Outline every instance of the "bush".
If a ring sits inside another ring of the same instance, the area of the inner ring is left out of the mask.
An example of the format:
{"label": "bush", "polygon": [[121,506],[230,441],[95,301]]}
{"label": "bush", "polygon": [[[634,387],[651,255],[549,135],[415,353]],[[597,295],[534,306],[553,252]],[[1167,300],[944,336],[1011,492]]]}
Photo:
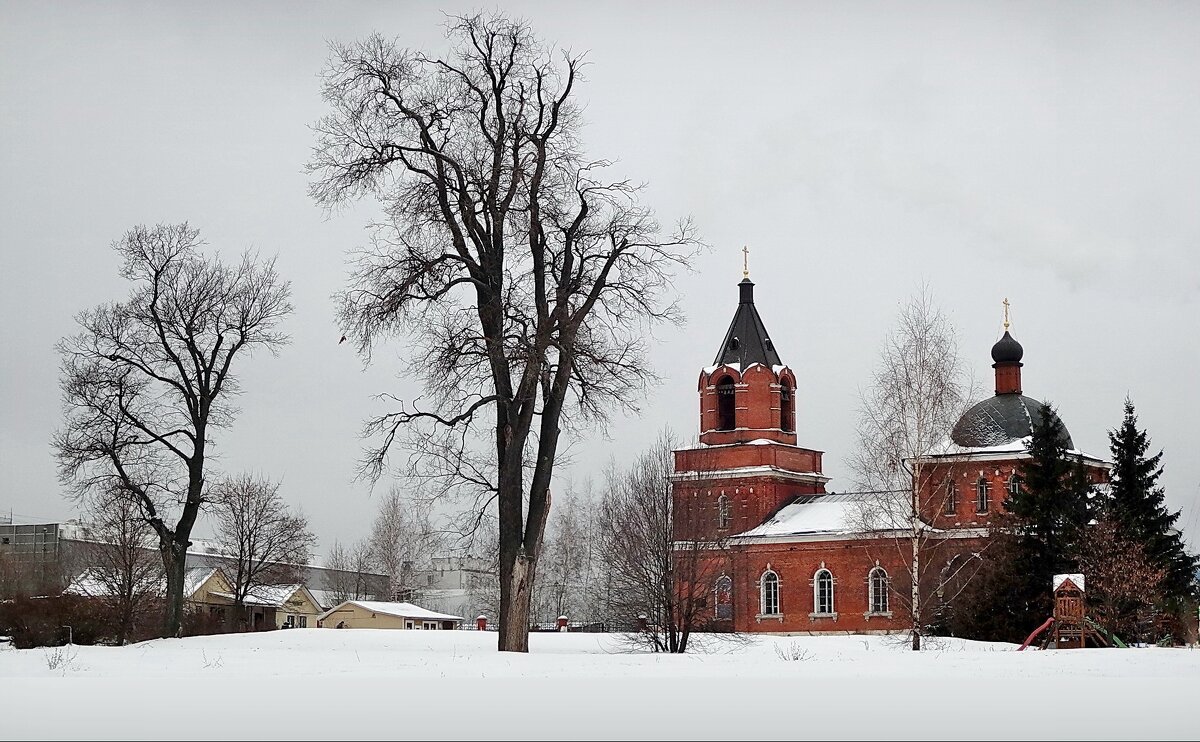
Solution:
{"label": "bush", "polygon": [[104,616],[89,599],[76,596],[63,595],[56,597],[20,597],[0,604],[0,634],[11,636],[13,646],[21,649],[45,646],[60,646],[67,643],[68,639],[77,644],[94,644],[102,641],[110,633]]}

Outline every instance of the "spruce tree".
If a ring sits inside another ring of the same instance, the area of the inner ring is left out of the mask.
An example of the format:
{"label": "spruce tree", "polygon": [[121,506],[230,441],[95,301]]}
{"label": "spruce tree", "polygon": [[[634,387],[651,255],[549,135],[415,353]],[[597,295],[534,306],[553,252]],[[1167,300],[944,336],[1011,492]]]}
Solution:
{"label": "spruce tree", "polygon": [[1022,486],[1005,500],[1013,542],[1009,567],[1012,586],[1013,621],[1033,627],[1050,615],[1052,605],[1052,579],[1055,574],[1074,572],[1077,568],[1085,529],[1090,518],[1089,486],[1085,471],[1079,459],[1068,451],[1066,430],[1052,407],[1046,406],[1040,419],[1034,421],[1029,448],[1030,458],[1022,468]]}
{"label": "spruce tree", "polygon": [[1195,577],[1198,558],[1186,551],[1181,535],[1174,527],[1180,516],[1180,511],[1170,512],[1164,504],[1164,489],[1157,484],[1163,470],[1161,463],[1162,452],[1147,457],[1150,443],[1147,433],[1139,428],[1133,402],[1126,397],[1122,425],[1109,433],[1113,469],[1109,495],[1104,504],[1107,514],[1120,525],[1125,536],[1141,544],[1149,561],[1164,572],[1163,587],[1164,608],[1177,611],[1183,601],[1195,597]]}

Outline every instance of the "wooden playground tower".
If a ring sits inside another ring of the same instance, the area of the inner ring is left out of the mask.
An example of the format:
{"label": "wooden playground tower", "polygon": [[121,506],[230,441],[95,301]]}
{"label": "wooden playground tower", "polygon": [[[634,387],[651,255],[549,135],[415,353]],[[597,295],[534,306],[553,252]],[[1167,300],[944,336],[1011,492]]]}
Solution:
{"label": "wooden playground tower", "polygon": [[1040,634],[1052,628],[1042,641],[1041,648],[1068,649],[1085,647],[1090,639],[1092,646],[1107,647],[1115,646],[1123,647],[1127,646],[1118,638],[1106,632],[1086,615],[1085,582],[1083,574],[1061,574],[1053,577],[1054,605],[1053,616],[1033,631],[1017,651],[1025,650]]}

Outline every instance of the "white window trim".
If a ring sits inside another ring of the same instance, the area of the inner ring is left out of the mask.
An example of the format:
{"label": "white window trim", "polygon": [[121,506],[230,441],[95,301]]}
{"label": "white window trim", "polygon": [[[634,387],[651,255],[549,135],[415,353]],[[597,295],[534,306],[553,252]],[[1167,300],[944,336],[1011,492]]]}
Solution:
{"label": "white window trim", "polygon": [[[767,569],[763,572],[759,579],[760,597],[760,610],[756,617],[758,620],[767,619],[778,619],[782,620],[784,614],[782,611],[782,581],[779,577],[778,573],[768,565]],[[766,587],[768,574],[775,577],[775,603],[776,613],[771,613],[766,612]]]}
{"label": "white window trim", "polygon": [[[836,580],[829,569],[823,565],[814,573],[812,581],[813,595],[813,612],[809,614],[811,618],[824,617],[832,617],[836,620],[837,615],[836,606]],[[819,597],[820,575],[823,572],[829,575],[829,611],[825,612],[820,611],[821,606]]]}
{"label": "white window trim", "polygon": [[[721,574],[714,583],[714,599],[713,612],[714,620],[732,620],[733,616],[733,588],[732,579],[729,575]],[[730,616],[722,619],[719,615],[719,609],[722,604],[719,602],[721,585],[724,582],[728,584],[728,591],[730,598],[730,602],[728,603]]]}
{"label": "white window trim", "polygon": [[[868,617],[892,617],[890,598],[890,576],[884,568],[878,563],[869,570],[867,578],[868,600],[868,609],[864,616]],[[883,577],[883,594],[887,610],[883,611],[875,611],[875,602],[874,577],[876,572],[882,573]]]}

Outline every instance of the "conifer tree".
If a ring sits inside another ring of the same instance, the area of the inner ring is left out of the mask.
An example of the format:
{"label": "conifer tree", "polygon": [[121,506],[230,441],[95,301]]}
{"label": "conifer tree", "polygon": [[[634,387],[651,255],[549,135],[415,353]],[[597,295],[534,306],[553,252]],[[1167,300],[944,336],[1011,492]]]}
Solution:
{"label": "conifer tree", "polygon": [[1178,609],[1183,601],[1196,597],[1194,577],[1197,569],[1197,557],[1186,551],[1181,535],[1174,527],[1180,516],[1180,511],[1170,512],[1164,503],[1164,489],[1157,484],[1163,470],[1161,463],[1162,452],[1147,457],[1150,441],[1146,431],[1139,429],[1133,403],[1126,397],[1122,424],[1115,430],[1109,432],[1111,456],[1114,465],[1109,496],[1103,504],[1108,516],[1119,524],[1125,537],[1142,545],[1151,564],[1164,572],[1162,586],[1164,607],[1170,611]]}
{"label": "conifer tree", "polygon": [[1014,622],[1034,627],[1051,613],[1051,580],[1055,574],[1074,572],[1077,568],[1085,529],[1090,518],[1089,485],[1082,463],[1068,452],[1066,432],[1053,407],[1047,405],[1040,420],[1034,421],[1029,449],[1030,458],[1022,469],[1022,486],[1006,499],[1007,525],[1014,540],[1009,564],[1012,593],[1003,599],[1011,602],[1010,609]]}

